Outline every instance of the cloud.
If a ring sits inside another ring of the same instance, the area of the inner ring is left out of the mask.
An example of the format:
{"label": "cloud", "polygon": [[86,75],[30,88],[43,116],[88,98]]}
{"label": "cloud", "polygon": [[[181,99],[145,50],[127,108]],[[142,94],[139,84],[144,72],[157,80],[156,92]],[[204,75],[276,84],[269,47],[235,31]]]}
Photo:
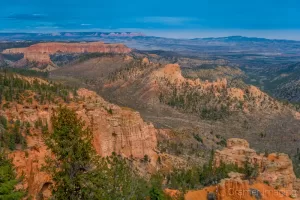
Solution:
{"label": "cloud", "polygon": [[93,24],[88,24],[87,24],[84,23],[79,25],[83,26],[91,26]]}
{"label": "cloud", "polygon": [[174,17],[156,16],[150,16],[148,17],[139,18],[138,17],[137,22],[150,23],[158,24],[171,25],[182,25],[188,23],[196,22],[200,20],[198,18],[188,17]]}
{"label": "cloud", "polygon": [[34,20],[39,20],[47,18],[47,15],[43,14],[35,13],[33,14],[12,14],[6,17],[5,18],[5,19],[16,20],[31,20],[36,21]]}

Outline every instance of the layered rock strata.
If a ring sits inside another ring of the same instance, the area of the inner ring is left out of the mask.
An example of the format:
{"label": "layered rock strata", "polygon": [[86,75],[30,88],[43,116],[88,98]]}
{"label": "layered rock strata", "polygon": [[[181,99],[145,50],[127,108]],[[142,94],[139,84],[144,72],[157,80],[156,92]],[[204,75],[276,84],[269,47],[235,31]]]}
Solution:
{"label": "layered rock strata", "polygon": [[102,42],[80,43],[60,43],[55,42],[51,43],[41,43],[35,44],[26,48],[17,48],[7,49],[2,52],[5,54],[24,54],[24,58],[29,61],[43,63],[51,63],[50,55],[57,53],[113,53],[120,54],[127,53],[131,52],[131,49],[122,44],[106,44]]}

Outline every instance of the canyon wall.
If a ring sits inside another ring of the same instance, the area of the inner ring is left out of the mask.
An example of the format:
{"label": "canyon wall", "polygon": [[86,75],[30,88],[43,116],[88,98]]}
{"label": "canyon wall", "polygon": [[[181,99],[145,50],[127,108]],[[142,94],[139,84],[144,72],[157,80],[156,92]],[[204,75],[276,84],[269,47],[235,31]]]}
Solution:
{"label": "canyon wall", "polygon": [[[157,131],[151,123],[144,122],[139,113],[128,108],[123,108],[107,102],[100,97],[94,92],[84,89],[79,89],[77,100],[72,101],[68,104],[64,104],[68,107],[75,110],[79,117],[85,121],[86,125],[92,129],[93,137],[93,145],[97,153],[102,156],[108,156],[115,152],[121,155],[136,160],[138,163],[146,154],[149,159],[149,169],[154,168],[158,157],[156,152],[157,140],[156,135]],[[42,119],[43,125],[47,124],[51,133],[51,116],[53,112],[58,106],[54,104],[41,105],[37,102],[33,102],[32,104],[26,103],[22,105],[14,103],[10,109],[1,112],[0,114],[7,117],[10,120],[20,120],[24,122],[29,122],[31,125],[30,135],[23,135],[26,139],[28,148],[24,150],[20,149],[12,152],[10,156],[16,169],[18,176],[24,175],[24,179],[19,187],[28,189],[28,194],[34,199],[46,198],[50,196],[51,178],[44,172],[41,169],[45,162],[45,157],[52,156],[44,143],[42,132],[34,127],[35,122]]]}

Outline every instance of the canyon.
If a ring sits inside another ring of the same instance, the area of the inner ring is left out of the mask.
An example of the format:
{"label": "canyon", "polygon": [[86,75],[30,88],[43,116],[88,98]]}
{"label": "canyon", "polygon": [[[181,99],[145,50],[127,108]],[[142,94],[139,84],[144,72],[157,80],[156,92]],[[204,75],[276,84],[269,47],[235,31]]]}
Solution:
{"label": "canyon", "polygon": [[[205,138],[211,138],[211,132],[226,139],[236,137],[241,137],[247,140],[257,149],[263,152],[266,148],[270,151],[287,153],[293,155],[298,147],[297,143],[300,139],[300,134],[299,112],[291,107],[275,99],[255,86],[243,83],[242,86],[232,84],[232,80],[221,77],[213,81],[196,78],[189,78],[184,76],[180,65],[176,63],[172,64],[157,63],[151,59],[154,55],[135,54],[123,55],[104,56],[65,66],[51,72],[50,77],[57,80],[71,80],[96,92],[106,99],[116,104],[123,105],[139,111],[144,119],[153,123],[156,127],[163,128],[180,129],[185,128],[194,129],[190,132],[197,132]],[[215,148],[220,147],[215,144]]]}
{"label": "canyon", "polygon": [[[276,100],[255,86],[243,83],[242,86],[232,84],[232,80],[226,72],[232,68],[226,67],[219,69],[229,77],[224,77],[208,80],[197,77],[186,77],[180,63],[156,63],[149,55],[134,51],[121,44],[107,44],[100,42],[91,43],[39,43],[23,48],[4,49],[3,54],[24,54],[24,59],[17,62],[35,62],[49,66],[55,65],[49,56],[56,54],[69,54],[88,55],[88,53],[101,53],[101,56],[90,57],[69,62],[64,66],[51,68],[49,80],[80,86],[75,95],[69,93],[67,103],[60,100],[56,103],[42,104],[36,101],[32,103],[25,102],[21,104],[16,102],[10,103],[10,109],[3,109],[0,114],[4,116],[10,121],[20,120],[31,124],[30,135],[24,135],[29,146],[24,151],[19,147],[8,155],[15,165],[18,177],[24,176],[24,181],[17,187],[26,189],[33,199],[48,199],[51,195],[50,189],[53,183],[50,176],[42,170],[46,157],[54,157],[46,147],[42,130],[34,128],[34,124],[39,120],[51,130],[51,116],[60,103],[75,111],[78,115],[92,131],[93,137],[92,144],[97,154],[104,157],[110,155],[114,152],[134,162],[142,175],[154,174],[159,168],[170,172],[174,166],[183,167],[196,163],[200,165],[207,157],[206,153],[211,149],[216,149],[214,164],[217,168],[221,163],[232,164],[242,167],[249,161],[251,165],[258,166],[259,176],[253,180],[245,180],[244,174],[230,173],[228,177],[215,185],[194,191],[188,191],[185,200],[197,200],[207,198],[209,193],[221,200],[252,199],[259,197],[264,200],[285,200],[298,198],[295,193],[300,191],[300,181],[296,178],[292,162],[288,155],[294,155],[299,140],[299,126],[300,114],[291,106]],[[164,146],[163,141],[158,138],[163,135],[169,143]],[[23,77],[31,83],[37,79]],[[280,153],[259,153],[267,150]],[[42,84],[51,84],[50,82],[40,79]],[[251,143],[255,149],[251,149],[247,140]],[[240,71],[231,70],[239,75]],[[240,191],[248,191],[241,195]],[[33,92],[30,97],[36,97]],[[183,149],[190,149],[185,153]],[[148,162],[142,161],[146,157]],[[264,191],[272,191],[271,194]]]}

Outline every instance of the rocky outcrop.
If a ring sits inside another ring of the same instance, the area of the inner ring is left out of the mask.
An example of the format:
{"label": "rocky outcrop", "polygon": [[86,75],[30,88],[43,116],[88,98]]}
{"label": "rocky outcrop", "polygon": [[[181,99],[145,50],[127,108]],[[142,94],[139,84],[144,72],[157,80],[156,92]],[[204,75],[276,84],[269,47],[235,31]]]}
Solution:
{"label": "rocky outcrop", "polygon": [[167,64],[166,66],[158,70],[153,72],[153,78],[156,79],[165,79],[169,81],[171,83],[179,84],[185,81],[185,79],[182,75],[181,73],[180,66],[177,64]]}
{"label": "rocky outcrop", "polygon": [[[157,131],[151,123],[144,122],[139,113],[128,108],[123,108],[107,102],[94,92],[84,89],[77,90],[78,97],[65,106],[75,110],[79,117],[85,121],[86,125],[92,129],[93,137],[93,145],[99,155],[104,156],[108,156],[115,152],[123,156],[134,160],[140,163],[140,159],[147,155],[149,159],[149,170],[154,169],[158,157],[156,152],[157,140],[156,135]],[[37,120],[41,120],[45,126],[47,124],[51,133],[51,122],[50,118],[53,112],[58,106],[53,104],[47,105],[41,105],[34,101],[32,104],[23,104],[25,105],[14,104],[11,109],[1,112],[1,115],[5,115],[10,120],[19,120],[31,123],[31,135],[25,135],[28,147],[25,151],[19,150],[15,151],[10,154],[19,177],[24,175],[24,179],[19,187],[28,189],[28,195],[35,199],[46,198],[50,195],[49,190],[52,183],[51,178],[46,173],[41,170],[47,156],[52,156],[44,143],[41,131],[34,128],[34,124]]]}
{"label": "rocky outcrop", "polygon": [[259,167],[259,177],[256,179],[266,183],[267,183],[274,188],[287,190],[288,191],[292,191],[294,186],[294,182],[296,181],[296,177],[293,170],[293,166],[292,162],[286,154],[280,153],[274,153],[267,155],[259,154],[254,150],[249,147],[249,144],[246,140],[234,138],[227,140],[227,147],[222,150],[217,150],[215,154],[215,165],[218,166],[222,163],[231,163],[236,164],[241,167],[243,167],[246,161]]}
{"label": "rocky outcrop", "polygon": [[[225,149],[216,151],[214,163],[217,168],[221,163],[234,164],[243,167],[247,160],[253,165],[258,164],[260,173],[257,178],[249,180],[245,180],[245,175],[240,173],[232,172],[228,173],[228,178],[221,180],[221,182],[215,185],[207,187],[201,190],[189,191],[185,194],[185,200],[265,200],[288,200],[295,199],[299,200],[300,181],[296,179],[293,171],[292,162],[286,154],[271,154],[267,156],[257,154],[255,150],[251,149],[249,144],[246,140],[234,138],[227,140],[227,146]],[[181,193],[176,190],[168,190],[170,189],[164,191],[173,197]]]}
{"label": "rocky outcrop", "polygon": [[80,43],[58,43],[52,42],[54,43],[43,43],[35,44],[26,48],[19,48],[7,49],[2,52],[5,54],[24,54],[24,58],[30,61],[42,63],[51,63],[50,56],[51,54],[60,53],[98,53],[96,52],[103,53],[118,53],[116,54],[124,53],[128,53],[132,50],[122,44],[106,44],[102,42]]}

